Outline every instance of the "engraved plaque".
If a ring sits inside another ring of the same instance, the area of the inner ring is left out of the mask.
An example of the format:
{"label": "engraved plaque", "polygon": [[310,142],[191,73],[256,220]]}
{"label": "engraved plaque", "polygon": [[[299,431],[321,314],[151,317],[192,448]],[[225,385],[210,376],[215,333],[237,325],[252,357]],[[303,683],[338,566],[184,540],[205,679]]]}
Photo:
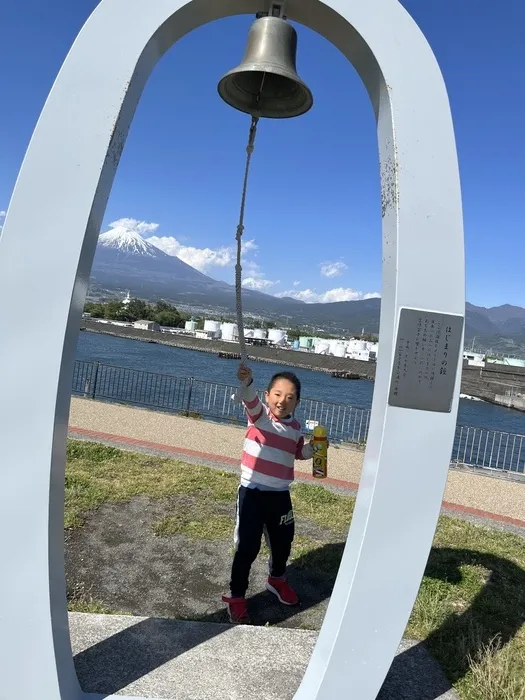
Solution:
{"label": "engraved plaque", "polygon": [[401,308],[388,403],[392,406],[438,412],[450,412],[453,396],[457,368],[460,355],[464,319],[460,316],[415,309]]}

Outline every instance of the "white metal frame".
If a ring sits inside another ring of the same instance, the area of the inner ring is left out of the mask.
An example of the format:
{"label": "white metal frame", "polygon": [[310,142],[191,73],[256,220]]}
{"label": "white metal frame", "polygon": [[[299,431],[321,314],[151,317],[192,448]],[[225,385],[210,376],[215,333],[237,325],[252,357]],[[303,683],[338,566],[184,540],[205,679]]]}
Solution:
{"label": "white metal frame", "polygon": [[[0,561],[0,650],[3,696],[20,700],[74,700],[84,697],[75,674],[68,631],[63,556],[63,510],[65,451],[73,364],[80,321],[96,243],[116,168],[141,91],[159,58],[181,37],[211,20],[262,10],[259,0],[102,0],[79,33],[58,75],[39,118],[19,174],[0,240],[0,296],[2,332],[0,343]],[[396,652],[416,597],[433,538],[447,476],[458,406],[460,363],[457,372],[451,413],[403,409],[387,405],[399,311],[404,306],[464,316],[464,261],[461,198],[454,133],[446,89],[434,55],[418,27],[397,0],[287,0],[287,17],[313,28],[340,49],[358,71],[369,92],[377,120],[383,207],[383,274],[380,347],[369,436],[356,508],[336,583],[320,635],[296,700],[375,699]],[[31,309],[46,289],[45,311],[35,312],[29,324],[19,309]]]}

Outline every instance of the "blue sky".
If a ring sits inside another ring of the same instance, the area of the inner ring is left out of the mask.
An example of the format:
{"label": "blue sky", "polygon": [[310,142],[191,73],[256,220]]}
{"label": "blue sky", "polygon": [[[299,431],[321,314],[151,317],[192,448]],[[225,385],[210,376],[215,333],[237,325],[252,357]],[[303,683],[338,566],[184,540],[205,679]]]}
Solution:
{"label": "blue sky", "polygon": [[[298,72],[314,92],[315,107],[303,118],[261,121],[253,163],[245,224],[247,247],[244,273],[248,285],[270,293],[290,293],[309,301],[330,301],[356,298],[381,292],[381,223],[375,123],[367,95],[354,70],[332,45],[311,31],[299,26]],[[242,16],[210,24],[179,41],[158,64],[145,89],[125,147],[102,227],[105,232],[111,224],[139,230],[156,244],[216,278],[233,282],[233,245],[237,220],[249,118],[224,105],[215,91],[218,78],[241,61],[251,17]],[[402,2],[422,28],[438,59],[448,87],[455,124],[462,181],[467,253],[467,298],[473,303],[486,306],[508,303],[525,306],[525,230],[522,204],[525,198],[525,138],[523,129],[525,108],[524,47],[525,2],[519,0],[406,0]],[[62,62],[82,24],[97,4],[96,0],[3,0],[0,132],[0,210],[6,209],[24,153],[41,109]],[[115,36],[115,51],[125,36]]]}

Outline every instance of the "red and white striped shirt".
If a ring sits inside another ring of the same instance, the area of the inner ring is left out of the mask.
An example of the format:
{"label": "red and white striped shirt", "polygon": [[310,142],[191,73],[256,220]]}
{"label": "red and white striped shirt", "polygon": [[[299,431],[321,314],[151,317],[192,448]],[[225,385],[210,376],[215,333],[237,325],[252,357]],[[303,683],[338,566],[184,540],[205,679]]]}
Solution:
{"label": "red and white striped shirt", "polygon": [[241,394],[248,418],[248,426],[241,461],[241,485],[248,487],[257,487],[267,490],[287,490],[294,479],[294,463],[296,459],[306,460],[313,458],[313,448],[305,443],[300,424],[295,418],[279,419],[272,414],[268,407],[262,404],[252,382],[248,387],[244,387]]}

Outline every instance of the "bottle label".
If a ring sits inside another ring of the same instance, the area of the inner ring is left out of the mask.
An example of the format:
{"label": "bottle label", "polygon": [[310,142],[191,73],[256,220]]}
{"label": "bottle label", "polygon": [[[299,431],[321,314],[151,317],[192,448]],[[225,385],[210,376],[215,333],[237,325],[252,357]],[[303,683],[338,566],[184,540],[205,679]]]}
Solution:
{"label": "bottle label", "polygon": [[321,455],[315,455],[313,459],[313,475],[316,477],[322,477],[326,476],[326,466],[327,466],[325,457]]}

